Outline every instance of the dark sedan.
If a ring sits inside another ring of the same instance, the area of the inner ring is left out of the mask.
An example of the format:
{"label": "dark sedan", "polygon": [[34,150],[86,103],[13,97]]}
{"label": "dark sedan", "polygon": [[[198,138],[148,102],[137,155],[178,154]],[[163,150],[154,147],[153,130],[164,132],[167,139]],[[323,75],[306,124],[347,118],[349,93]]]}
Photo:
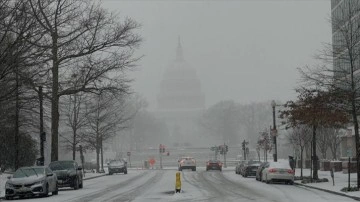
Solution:
{"label": "dark sedan", "polygon": [[210,160],[206,162],[206,171],[211,170],[218,170],[222,171],[222,165],[221,161],[217,160]]}
{"label": "dark sedan", "polygon": [[243,172],[242,173],[243,177],[254,176],[256,176],[256,172],[258,168],[260,165],[260,163],[253,163],[251,164],[252,163],[245,165],[243,169]]}
{"label": "dark sedan", "polygon": [[76,161],[68,160],[70,161],[54,161],[49,164],[49,166],[54,173],[56,173],[57,177],[57,184],[59,188],[62,187],[70,187],[75,189],[83,188],[83,180],[82,167],[78,165]]}

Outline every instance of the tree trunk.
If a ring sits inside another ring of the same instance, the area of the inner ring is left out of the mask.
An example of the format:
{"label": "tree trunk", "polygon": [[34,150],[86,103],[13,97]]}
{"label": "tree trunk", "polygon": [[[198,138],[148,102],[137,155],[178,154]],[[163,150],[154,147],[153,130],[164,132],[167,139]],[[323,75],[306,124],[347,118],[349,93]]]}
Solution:
{"label": "tree trunk", "polygon": [[73,135],[72,150],[72,155],[74,161],[76,158],[76,131],[77,130],[73,131]]}
{"label": "tree trunk", "polygon": [[58,159],[58,140],[59,118],[59,97],[58,93],[59,89],[59,70],[58,57],[57,36],[56,34],[53,34],[52,39],[53,43],[52,52],[53,59],[52,57],[53,62],[52,73],[53,78],[52,79],[52,90],[51,111],[51,141],[52,139],[51,146],[51,161],[57,161]]}
{"label": "tree trunk", "polygon": [[313,150],[312,154],[313,158],[312,156],[313,162],[313,179],[317,180],[318,178],[318,167],[317,160],[318,162],[316,151],[316,125],[313,125]]}
{"label": "tree trunk", "polygon": [[[19,78],[17,70],[16,72],[16,94],[15,119],[15,132],[14,136],[15,140],[14,145],[15,143],[15,158],[14,167],[16,171],[19,167],[19,141],[20,137],[19,126],[20,125],[19,122],[20,104],[19,103]],[[18,68],[19,67],[16,67],[16,71]]]}
{"label": "tree trunk", "polygon": [[304,147],[300,147],[300,160],[301,164],[300,162],[301,175],[300,176],[302,180],[303,177],[303,161],[304,163],[303,158],[303,153]]}
{"label": "tree trunk", "polygon": [[[72,125],[73,131],[73,148],[72,146],[73,152],[73,160],[75,160],[76,156],[76,148],[77,142],[76,144],[77,132],[77,126],[78,128],[77,124],[78,120],[77,119],[77,107],[76,109],[77,101],[77,97],[78,96],[74,95],[74,101],[73,112],[74,110],[73,115],[73,121]],[[71,101],[71,96],[70,99]]]}
{"label": "tree trunk", "polygon": [[96,134],[96,170],[98,174],[100,170],[100,165],[99,167],[100,161],[99,162],[100,152],[100,144],[98,132]]}
{"label": "tree trunk", "polygon": [[98,174],[100,170],[99,163],[99,158],[100,154],[99,156],[100,150],[99,146],[97,146],[96,151],[96,163],[97,161],[96,166],[96,171]]}
{"label": "tree trunk", "polygon": [[353,98],[352,103],[352,115],[354,127],[355,135],[356,154],[357,166],[357,187],[359,190],[360,186],[360,159],[359,136],[359,128],[356,111],[355,101]]}
{"label": "tree trunk", "polygon": [[101,155],[101,171],[104,171],[103,163],[103,159],[104,155],[103,154],[103,148],[102,137],[100,140]]}

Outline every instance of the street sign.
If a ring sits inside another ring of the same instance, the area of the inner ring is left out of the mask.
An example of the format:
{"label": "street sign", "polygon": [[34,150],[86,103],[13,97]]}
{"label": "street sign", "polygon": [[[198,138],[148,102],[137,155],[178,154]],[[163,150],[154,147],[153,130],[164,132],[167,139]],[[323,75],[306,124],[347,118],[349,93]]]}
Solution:
{"label": "street sign", "polygon": [[347,149],[347,155],[348,157],[352,157],[352,149],[350,148],[351,149]]}
{"label": "street sign", "polygon": [[130,156],[131,154],[130,150],[128,153],[127,151],[127,156]]}

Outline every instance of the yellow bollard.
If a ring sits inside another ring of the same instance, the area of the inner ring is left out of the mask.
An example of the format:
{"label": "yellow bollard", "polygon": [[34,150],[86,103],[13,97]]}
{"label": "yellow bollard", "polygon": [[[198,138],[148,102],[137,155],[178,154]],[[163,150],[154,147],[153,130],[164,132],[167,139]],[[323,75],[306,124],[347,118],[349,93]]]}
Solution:
{"label": "yellow bollard", "polygon": [[180,172],[177,172],[176,175],[175,191],[176,193],[180,193],[181,189],[181,183]]}

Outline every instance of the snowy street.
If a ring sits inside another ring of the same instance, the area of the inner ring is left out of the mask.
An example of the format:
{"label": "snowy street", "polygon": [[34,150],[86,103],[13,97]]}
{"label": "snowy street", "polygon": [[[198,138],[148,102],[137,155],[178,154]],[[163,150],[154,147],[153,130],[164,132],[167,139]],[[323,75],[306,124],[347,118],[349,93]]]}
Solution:
{"label": "snowy street", "polygon": [[[83,189],[76,190],[64,188],[59,191],[59,195],[42,198],[30,198],[25,201],[46,201],[56,202],[71,201],[75,202],[92,201],[133,201],[137,202],[150,201],[235,201],[239,201],[246,202],[250,201],[269,202],[296,202],[309,201],[316,202],[355,201],[352,199],[339,196],[309,188],[296,185],[272,184],[261,183],[252,178],[244,178],[234,173],[233,168],[224,169],[223,172],[215,171],[205,171],[205,167],[199,167],[196,172],[186,170],[181,172],[182,186],[182,192],[175,194],[174,191],[176,169],[160,170],[129,170],[128,175],[120,174],[108,175],[92,179],[85,180]],[[12,200],[15,201],[23,201],[25,200]]]}

